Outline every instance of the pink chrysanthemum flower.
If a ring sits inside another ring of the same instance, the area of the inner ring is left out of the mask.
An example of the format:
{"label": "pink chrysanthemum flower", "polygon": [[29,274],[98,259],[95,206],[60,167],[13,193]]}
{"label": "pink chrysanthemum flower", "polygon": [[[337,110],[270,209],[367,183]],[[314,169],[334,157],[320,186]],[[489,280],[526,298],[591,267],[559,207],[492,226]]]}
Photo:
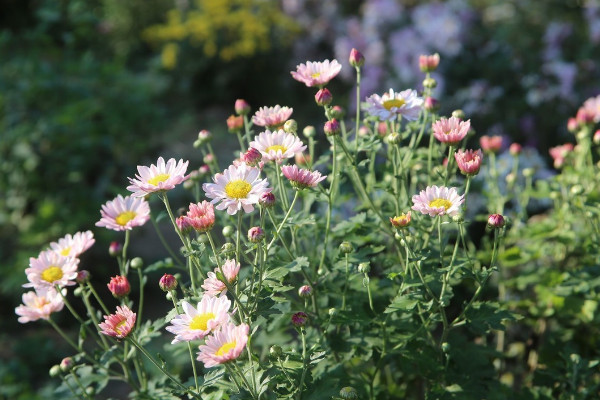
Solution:
{"label": "pink chrysanthemum flower", "polygon": [[102,329],[100,333],[120,339],[127,337],[134,327],[136,320],[136,314],[125,305],[123,306],[117,306],[117,310],[115,314],[108,315],[104,316],[104,321],[98,325]]}
{"label": "pink chrysanthemum flower", "polygon": [[397,93],[393,89],[389,89],[389,91],[381,96],[374,94],[366,98],[365,111],[372,116],[378,117],[382,121],[390,121],[402,118],[412,121],[417,119],[423,106],[424,99],[418,96],[416,90],[408,89]]}
{"label": "pink chrysanthemum flower", "polygon": [[280,129],[280,130],[271,132],[270,130],[263,131],[250,142],[251,148],[254,148],[262,154],[262,159],[266,161],[276,161],[280,163],[286,158],[291,158],[295,156],[295,154],[300,153],[307,148],[297,136]]}
{"label": "pink chrysanthemum flower", "polygon": [[110,281],[107,286],[111,293],[115,298],[121,298],[127,296],[130,292],[131,289],[130,284],[126,276],[117,275],[119,276],[111,277]]}
{"label": "pink chrysanthemum flower", "polygon": [[287,165],[282,167],[282,172],[284,176],[288,179],[295,188],[300,189],[304,189],[310,187],[314,187],[320,182],[327,178],[327,174],[323,177],[319,171],[312,171],[305,169],[300,169],[295,165]]}
{"label": "pink chrysanthemum flower", "polygon": [[165,328],[166,330],[176,335],[171,344],[184,341],[189,341],[201,339],[225,323],[229,322],[229,316],[228,312],[231,305],[230,301],[226,296],[218,297],[209,296],[205,294],[195,308],[189,303],[183,300],[182,305],[184,313],[178,315],[170,321],[171,325]]}
{"label": "pink chrysanthemum flower", "polygon": [[558,169],[558,168],[562,167],[568,155],[575,149],[572,143],[567,143],[562,145],[550,148],[549,153],[554,161],[554,167]]}
{"label": "pink chrysanthemum flower", "polygon": [[188,179],[189,175],[185,175],[187,168],[189,162],[181,159],[177,162],[174,158],[169,159],[166,164],[162,157],[159,157],[156,165],[152,164],[150,167],[142,166],[137,166],[138,174],[133,178],[128,178],[131,185],[126,188],[131,191],[133,197],[143,197],[151,193],[169,190],[173,189],[177,185]]}
{"label": "pink chrysanthemum flower", "polygon": [[104,204],[100,212],[102,217],[95,225],[99,227],[103,227],[117,231],[131,230],[133,228],[144,224],[150,219],[150,208],[148,203],[142,198],[138,198],[130,196],[125,197],[118,195],[115,199]]}
{"label": "pink chrysanthemum flower", "polygon": [[77,270],[79,259],[72,257],[65,257],[51,250],[40,252],[38,258],[30,258],[30,267],[25,270],[29,282],[23,285],[23,287],[32,287],[38,290],[44,290],[50,288],[54,288],[55,284],[61,287],[74,285],[77,274]]}
{"label": "pink chrysanthemum flower", "polygon": [[480,169],[483,157],[482,149],[474,150],[465,150],[459,149],[454,155],[456,161],[459,169],[464,175],[471,176],[477,175]]}
{"label": "pink chrysanthemum flower", "polygon": [[59,239],[58,242],[53,242],[49,245],[51,250],[56,252],[65,257],[77,257],[91,247],[95,243],[94,234],[89,230],[85,232],[78,232],[72,236],[71,234],[67,234],[64,238]]}
{"label": "pink chrysanthemum flower", "polygon": [[[226,284],[217,278],[217,274],[221,272],[217,266],[213,272],[208,272],[207,277],[204,281],[201,287],[205,290],[205,294],[209,296],[217,296],[221,294],[225,294],[227,291]],[[235,262],[232,258],[226,261],[221,267],[224,277],[229,283],[233,283],[237,277],[240,268],[240,264]]]}
{"label": "pink chrysanthemum flower", "polygon": [[323,87],[340,72],[342,65],[335,59],[331,61],[327,60],[320,62],[313,62],[309,61],[304,64],[300,64],[296,67],[296,71],[291,71],[292,77],[296,80],[303,83],[308,87],[312,87],[316,86]]}
{"label": "pink chrysanthemum flower", "polygon": [[470,120],[465,121],[453,116],[448,119],[442,118],[434,123],[432,126],[434,137],[441,142],[450,145],[456,145],[466,136],[470,128]]}
{"label": "pink chrysanthemum flower", "polygon": [[412,198],[413,204],[412,209],[431,216],[444,215],[454,216],[460,212],[460,206],[464,201],[464,195],[458,195],[456,188],[439,187],[435,186],[429,186],[418,195],[414,195]]}
{"label": "pink chrysanthemum flower", "polygon": [[244,349],[248,339],[249,327],[246,323],[236,326],[230,323],[223,326],[212,335],[206,339],[206,344],[199,346],[199,350],[197,360],[204,363],[205,368],[210,368],[230,361],[238,358]]}
{"label": "pink chrysanthemum flower", "polygon": [[232,165],[222,173],[216,174],[213,179],[214,183],[205,183],[202,187],[208,198],[212,199],[211,203],[215,204],[221,202],[215,207],[219,210],[227,209],[228,214],[233,215],[242,209],[247,213],[252,212],[254,208],[253,205],[258,203],[261,195],[271,190],[267,179],[259,179],[260,170],[243,163],[237,166]]}
{"label": "pink chrysanthemum flower", "polygon": [[215,222],[214,205],[206,201],[202,201],[201,203],[194,204],[190,203],[189,209],[185,217],[187,222],[191,225],[192,228],[198,232],[206,232],[210,230],[213,226]]}
{"label": "pink chrysanthemum flower", "polygon": [[480,143],[481,147],[485,152],[492,153],[496,153],[501,150],[503,142],[503,137],[498,135],[492,136],[483,135],[480,139]]}
{"label": "pink chrysanthemum flower", "polygon": [[23,294],[22,297],[23,304],[15,308],[15,313],[19,316],[18,321],[21,323],[25,323],[35,321],[39,319],[49,319],[51,313],[62,310],[64,303],[60,294],[54,290],[47,290],[39,292],[31,291]]}
{"label": "pink chrysanthemum flower", "polygon": [[293,108],[283,107],[277,105],[273,107],[262,107],[256,112],[252,118],[253,123],[258,126],[273,128],[282,126],[290,117],[293,112]]}

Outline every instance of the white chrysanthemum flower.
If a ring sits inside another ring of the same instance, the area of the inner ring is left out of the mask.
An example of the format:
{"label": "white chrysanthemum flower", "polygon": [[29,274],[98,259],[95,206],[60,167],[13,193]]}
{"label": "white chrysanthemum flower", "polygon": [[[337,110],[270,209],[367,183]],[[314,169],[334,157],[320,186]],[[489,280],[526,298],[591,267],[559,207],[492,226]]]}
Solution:
{"label": "white chrysanthemum flower", "polygon": [[418,96],[416,90],[409,89],[396,93],[393,89],[389,89],[389,91],[382,96],[374,94],[366,99],[366,103],[363,107],[368,114],[378,117],[382,121],[394,120],[403,117],[410,121],[416,120],[422,108],[424,100]]}
{"label": "white chrysanthemum flower", "polygon": [[414,195],[412,198],[413,204],[412,209],[431,216],[444,215],[454,216],[459,213],[460,207],[464,201],[464,195],[458,195],[456,188],[439,187],[435,186],[429,186],[418,195]]}
{"label": "white chrysanthemum flower", "polygon": [[176,335],[172,343],[202,339],[211,332],[229,321],[229,316],[228,312],[231,305],[231,301],[224,296],[220,297],[215,297],[204,295],[195,309],[190,303],[183,301],[182,305],[184,313],[178,315],[171,320],[171,325],[165,328],[166,330]]}
{"label": "white chrysanthemum flower", "polygon": [[74,235],[68,234],[63,238],[59,239],[58,242],[53,242],[49,245],[51,250],[58,253],[63,256],[68,257],[77,257],[91,247],[95,243],[94,234],[89,230],[85,232],[78,232]]}
{"label": "white chrysanthemum flower", "polygon": [[268,179],[259,179],[260,169],[247,166],[244,162],[237,166],[233,165],[229,166],[223,173],[216,174],[213,178],[214,183],[206,183],[202,186],[208,198],[213,199],[211,202],[214,204],[221,202],[215,208],[221,210],[227,209],[228,214],[233,215],[242,209],[247,213],[252,212],[254,208],[253,205],[258,203],[262,194],[272,191],[268,186]]}
{"label": "white chrysanthemum flower", "polygon": [[142,166],[137,167],[138,173],[134,178],[128,178],[131,185],[126,188],[131,191],[133,197],[143,197],[151,193],[169,190],[173,189],[177,185],[188,179],[189,175],[185,175],[187,168],[189,162],[181,159],[177,162],[174,158],[169,159],[166,163],[162,157],[159,157],[156,165],[152,164],[150,167]]}
{"label": "white chrysanthemum flower", "polygon": [[117,231],[131,230],[134,227],[143,225],[150,219],[150,208],[148,202],[143,199],[130,196],[124,197],[119,195],[113,200],[108,202],[102,206],[101,212],[101,218],[96,224],[96,226],[103,227]]}
{"label": "white chrysanthemum flower", "polygon": [[46,290],[52,288],[57,285],[61,287],[74,285],[77,274],[77,270],[79,259],[74,257],[65,257],[51,250],[40,252],[38,258],[30,257],[30,267],[25,270],[29,282],[23,285],[23,287],[32,287],[38,290]]}
{"label": "white chrysanthemum flower", "polygon": [[262,155],[262,159],[268,161],[275,161],[280,162],[286,158],[291,158],[305,150],[306,146],[302,142],[297,136],[280,129],[280,130],[271,132],[270,130],[266,130],[255,137],[254,141],[250,142],[250,147],[259,151]]}

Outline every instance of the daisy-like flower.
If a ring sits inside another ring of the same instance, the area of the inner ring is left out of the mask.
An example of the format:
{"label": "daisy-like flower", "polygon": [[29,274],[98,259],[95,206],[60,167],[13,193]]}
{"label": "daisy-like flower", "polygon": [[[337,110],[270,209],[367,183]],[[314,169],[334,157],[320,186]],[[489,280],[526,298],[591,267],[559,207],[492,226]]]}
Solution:
{"label": "daisy-like flower", "polygon": [[64,238],[59,239],[58,242],[54,242],[50,243],[50,249],[66,257],[77,257],[91,247],[95,243],[94,234],[89,230],[85,232],[78,232],[72,236],[71,234],[67,234]]}
{"label": "daisy-like flower", "polygon": [[416,120],[418,117],[424,102],[422,98],[418,96],[416,90],[410,89],[395,93],[393,89],[389,89],[389,91],[381,96],[374,94],[366,98],[365,111],[372,116],[376,116],[382,121],[395,120],[403,117],[410,121]]}
{"label": "daisy-like flower", "polygon": [[476,175],[479,171],[481,166],[483,155],[481,149],[476,150],[468,150],[464,151],[460,148],[454,155],[456,161],[459,169],[461,173],[468,176],[472,176]]}
{"label": "daisy-like flower", "polygon": [[327,60],[320,62],[315,62],[307,61],[306,64],[300,64],[296,67],[296,71],[291,71],[292,77],[296,80],[303,83],[308,87],[312,87],[316,86],[323,87],[340,72],[342,65],[335,59],[331,61]]}
{"label": "daisy-like flower", "polygon": [[454,116],[448,119],[442,118],[435,122],[432,126],[434,137],[441,142],[450,145],[456,145],[466,136],[470,128],[470,120],[464,121]]}
{"label": "daisy-like flower", "polygon": [[254,208],[252,204],[257,204],[262,194],[272,191],[268,186],[268,179],[259,179],[260,170],[243,163],[237,166],[231,165],[222,173],[216,174],[213,179],[214,183],[204,183],[202,187],[208,198],[212,199],[211,203],[215,204],[221,202],[215,207],[219,210],[227,209],[228,214],[233,215],[242,209],[247,213],[252,212]]}
{"label": "daisy-like flower", "polygon": [[49,319],[51,313],[62,310],[64,303],[60,294],[54,290],[47,290],[38,292],[32,291],[23,294],[22,297],[23,304],[15,308],[15,313],[19,316],[18,321],[21,323],[25,323],[35,321],[39,319]]}
{"label": "daisy-like flower", "polygon": [[136,320],[136,314],[125,305],[123,306],[117,306],[117,313],[104,316],[104,321],[98,325],[102,329],[100,333],[120,339],[127,337],[134,327]]}
{"label": "daisy-like flower", "polygon": [[327,174],[323,177],[319,171],[312,171],[305,169],[300,169],[295,165],[287,165],[282,167],[282,172],[284,176],[288,179],[295,188],[300,189],[304,189],[310,187],[314,187],[320,182],[327,178]]}
{"label": "daisy-like flower", "polygon": [[[208,272],[207,277],[204,281],[201,287],[205,290],[205,294],[209,296],[217,296],[221,294],[225,294],[227,291],[226,284],[217,278],[217,273],[221,272],[217,266],[213,272]],[[240,268],[240,264],[236,263],[234,259],[230,259],[225,261],[225,262],[221,267],[224,277],[229,283],[233,283],[237,277]]]}
{"label": "daisy-like flower", "polygon": [[228,323],[215,332],[213,335],[208,337],[204,345],[199,346],[199,350],[197,360],[204,363],[205,368],[210,368],[230,361],[238,358],[245,347],[248,339],[249,327],[246,323],[238,326]]}
{"label": "daisy-like flower", "polygon": [[138,174],[133,178],[128,178],[131,185],[126,188],[131,191],[133,197],[143,197],[149,194],[156,192],[171,190],[177,185],[188,179],[189,175],[185,175],[187,168],[189,162],[181,160],[177,161],[173,158],[169,159],[166,164],[162,157],[159,157],[156,165],[152,164],[150,167],[142,166],[137,166]]}
{"label": "daisy-like flower", "polygon": [[171,325],[165,328],[166,330],[176,335],[171,344],[184,341],[189,341],[201,339],[225,323],[229,322],[229,316],[228,312],[231,305],[230,301],[226,296],[220,297],[212,297],[205,294],[195,309],[190,303],[185,301],[181,302],[184,313],[178,315],[171,320]]}
{"label": "daisy-like flower", "polygon": [[213,226],[215,222],[215,217],[213,204],[206,201],[202,201],[201,203],[194,204],[190,202],[189,210],[184,218],[186,218],[187,223],[195,230],[198,232],[206,232],[210,230]]}
{"label": "daisy-like flower", "polygon": [[273,107],[262,107],[256,112],[252,118],[252,122],[256,125],[266,127],[279,127],[283,125],[290,117],[293,112],[293,108],[283,107],[277,105]]}
{"label": "daisy-like flower", "polygon": [[95,225],[99,227],[103,227],[117,231],[131,230],[133,228],[144,224],[150,219],[150,208],[148,203],[142,198],[138,198],[130,196],[125,197],[118,195],[115,199],[104,204],[100,212],[102,217]]}
{"label": "daisy-like flower", "polygon": [[418,195],[414,195],[412,198],[413,204],[412,209],[431,216],[444,215],[454,216],[459,213],[461,204],[464,202],[464,195],[458,195],[456,188],[439,187],[435,186],[429,186]]}
{"label": "daisy-like flower", "polygon": [[38,258],[30,257],[30,267],[25,270],[29,282],[23,285],[23,287],[32,287],[38,290],[43,290],[51,288],[57,285],[61,287],[74,285],[77,274],[77,270],[79,259],[72,257],[65,257],[51,250],[40,252]]}
{"label": "daisy-like flower", "polygon": [[260,133],[250,144],[251,148],[254,148],[262,154],[262,159],[266,161],[277,161],[278,163],[282,162],[285,158],[291,158],[305,150],[306,146],[302,142],[296,135],[280,130],[271,132],[268,128],[266,131]]}

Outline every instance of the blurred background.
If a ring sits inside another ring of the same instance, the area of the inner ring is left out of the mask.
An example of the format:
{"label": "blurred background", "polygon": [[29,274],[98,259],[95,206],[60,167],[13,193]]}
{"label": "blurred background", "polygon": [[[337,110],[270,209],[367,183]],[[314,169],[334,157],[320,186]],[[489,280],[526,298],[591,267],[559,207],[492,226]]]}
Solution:
{"label": "blurred background", "polygon": [[[0,399],[50,399],[55,382],[48,379],[48,369],[70,353],[48,324],[39,321],[20,326],[13,309],[20,303],[28,262],[52,241],[81,230],[93,230],[97,243],[81,259],[101,289],[117,270],[115,261],[108,256],[108,243],[122,238],[94,227],[101,205],[126,189],[126,177],[134,175],[136,166],[153,164],[158,156],[189,159],[192,169],[202,165],[202,155],[191,146],[201,128],[213,132],[215,149],[231,160],[235,142],[224,124],[238,98],[246,99],[254,109],[278,104],[292,107],[299,126],[323,124],[323,117],[313,101],[313,90],[291,79],[289,72],[302,62],[336,58],[344,65],[341,75],[330,87],[336,103],[351,111],[354,107],[354,70],[346,63],[352,46],[366,55],[362,88],[363,98],[373,93],[410,88],[421,90],[422,73],[418,69],[418,55],[439,52],[442,61],[435,75],[442,115],[461,107],[478,134],[501,135],[538,150],[545,159],[549,147],[572,140],[565,124],[585,99],[600,93],[600,0],[452,0],[448,1],[374,0],[0,0],[0,272]],[[132,251],[152,261],[155,256],[138,237]],[[55,317],[66,329],[73,322],[66,312]],[[157,290],[152,281],[148,290]]]}

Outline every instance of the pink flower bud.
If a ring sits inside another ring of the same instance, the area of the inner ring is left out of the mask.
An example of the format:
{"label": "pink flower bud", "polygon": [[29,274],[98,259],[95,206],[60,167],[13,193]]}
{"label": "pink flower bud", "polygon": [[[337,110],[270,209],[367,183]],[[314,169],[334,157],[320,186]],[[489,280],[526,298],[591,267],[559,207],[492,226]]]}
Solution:
{"label": "pink flower bud", "polygon": [[336,119],[342,119],[345,115],[345,111],[341,106],[337,105],[336,105],[331,108],[330,113],[331,118]]}
{"label": "pink flower bud", "polygon": [[299,288],[298,293],[301,298],[306,298],[311,296],[312,292],[312,287],[308,285],[304,285]]}
{"label": "pink flower bud", "polygon": [[176,289],[178,284],[177,280],[173,275],[169,274],[165,274],[160,278],[159,282],[159,286],[163,291],[167,292]]}
{"label": "pink flower bud", "polygon": [[368,136],[369,134],[369,130],[366,126],[362,125],[359,128],[358,135],[364,137]]}
{"label": "pink flower bud", "polygon": [[198,134],[198,139],[201,143],[205,143],[211,140],[212,136],[211,132],[207,130],[203,129]]}
{"label": "pink flower bud", "polygon": [[91,274],[86,270],[81,270],[77,272],[76,282],[79,283],[84,283],[88,282],[91,277]]}
{"label": "pink flower bud", "polygon": [[265,236],[265,232],[264,231],[261,227],[256,226],[251,228],[250,228],[248,232],[248,240],[253,243],[257,243],[263,240]]}
{"label": "pink flower bud", "polygon": [[262,158],[262,154],[256,149],[252,147],[251,147],[242,155],[241,160],[250,166],[255,167],[258,165]]}
{"label": "pink flower bud", "polygon": [[520,154],[522,150],[522,146],[520,144],[516,143],[512,143],[509,148],[509,151],[511,155],[515,156]]}
{"label": "pink flower bud", "polygon": [[595,116],[594,112],[586,108],[583,108],[583,107],[578,110],[575,118],[578,123],[578,125],[584,125],[589,124],[594,122],[594,118]]}
{"label": "pink flower bud", "polygon": [[113,257],[115,257],[121,254],[122,250],[122,245],[118,242],[114,241],[110,243],[109,250],[109,255]]}
{"label": "pink flower bud", "polygon": [[190,220],[187,216],[183,215],[176,218],[176,224],[179,229],[182,233],[188,233],[192,231],[193,230],[193,226]]}
{"label": "pink flower bud", "polygon": [[203,161],[205,164],[209,164],[213,162],[214,160],[214,155],[211,153],[209,153],[204,156]]}
{"label": "pink flower bud", "polygon": [[234,105],[235,112],[239,115],[246,115],[250,112],[251,108],[250,106],[245,100],[241,99],[237,99],[235,102],[235,107]]}
{"label": "pink flower bud", "polygon": [[365,62],[365,58],[364,58],[363,54],[353,47],[350,53],[349,60],[350,65],[356,68],[359,68],[363,66]]}
{"label": "pink flower bud", "polygon": [[292,324],[297,327],[302,327],[306,324],[308,320],[308,316],[306,313],[302,312],[298,312],[294,314],[293,313],[291,320],[292,320]]}
{"label": "pink flower bud", "polygon": [[462,174],[469,176],[477,175],[480,169],[482,163],[483,155],[482,150],[465,150],[459,149],[454,155],[455,159],[457,163],[458,167]]}
{"label": "pink flower bud", "polygon": [[327,136],[331,136],[338,135],[340,134],[341,130],[339,122],[334,118],[325,123],[324,127],[324,131]]}
{"label": "pink flower bud", "polygon": [[115,298],[121,298],[127,296],[130,292],[130,285],[126,276],[116,276],[111,278],[111,279],[107,286],[110,291]]}
{"label": "pink flower bud", "polygon": [[501,136],[482,136],[480,139],[480,144],[482,148],[485,152],[496,153],[501,149],[503,140]]}
{"label": "pink flower bud", "polygon": [[333,98],[331,93],[327,88],[323,88],[318,91],[315,96],[315,100],[317,104],[317,105],[322,106],[329,105],[332,101]]}
{"label": "pink flower bud", "polygon": [[66,357],[65,359],[64,357],[60,364],[60,369],[64,372],[68,372],[73,368],[74,364],[74,362],[72,358],[70,357]]}
{"label": "pink flower bud", "polygon": [[209,174],[210,172],[210,167],[206,164],[199,167],[198,171],[200,176],[204,176]]}
{"label": "pink flower bud", "polygon": [[384,137],[387,133],[387,124],[384,122],[379,122],[377,126],[377,132],[380,136]]}
{"label": "pink flower bud", "polygon": [[578,123],[577,119],[573,117],[571,117],[570,119],[569,117],[567,124],[567,128],[569,132],[575,132],[577,129],[579,124]]}
{"label": "pink flower bud", "polygon": [[438,66],[440,61],[440,57],[438,53],[436,53],[432,55],[420,55],[419,60],[419,68],[420,68],[422,72],[431,72],[436,70]]}
{"label": "pink flower bud", "polygon": [[505,226],[505,221],[504,217],[500,214],[493,214],[489,216],[488,221],[488,226],[495,229],[499,229]]}
{"label": "pink flower bud", "polygon": [[259,204],[266,208],[272,207],[275,203],[276,200],[274,194],[270,192],[269,192],[262,194],[259,200]]}
{"label": "pink flower bud", "polygon": [[244,125],[244,121],[242,116],[237,116],[231,115],[227,120],[227,125],[229,132],[235,133],[241,131]]}
{"label": "pink flower bud", "polygon": [[410,225],[411,221],[411,213],[410,211],[405,214],[404,213],[399,216],[396,216],[392,218],[390,218],[390,221],[393,227],[398,228],[404,228]]}
{"label": "pink flower bud", "polygon": [[424,108],[429,112],[436,111],[438,108],[439,110],[439,101],[432,97],[426,97],[424,101]]}

